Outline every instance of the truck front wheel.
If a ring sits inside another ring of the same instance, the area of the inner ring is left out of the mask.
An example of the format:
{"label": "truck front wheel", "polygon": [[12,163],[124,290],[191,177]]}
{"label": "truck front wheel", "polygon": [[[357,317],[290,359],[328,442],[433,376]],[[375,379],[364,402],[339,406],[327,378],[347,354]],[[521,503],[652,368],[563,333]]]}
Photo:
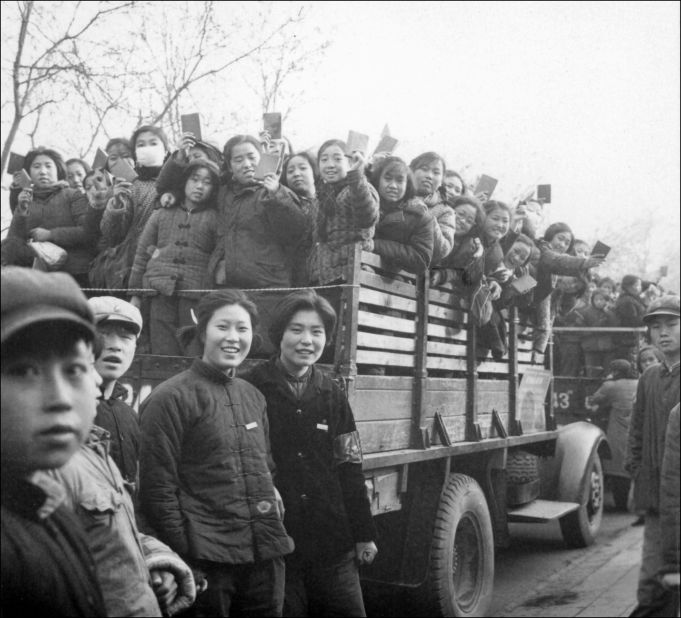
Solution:
{"label": "truck front wheel", "polygon": [[469,617],[487,615],[492,598],[494,571],[494,547],[492,525],[484,493],[474,478],[461,474],[452,474],[441,497],[435,521],[430,564],[430,584],[437,610],[442,616]]}
{"label": "truck front wheel", "polygon": [[584,488],[580,508],[559,519],[563,539],[569,547],[580,548],[589,546],[594,542],[602,520],[604,504],[604,476],[601,461],[598,453],[594,452],[587,467]]}

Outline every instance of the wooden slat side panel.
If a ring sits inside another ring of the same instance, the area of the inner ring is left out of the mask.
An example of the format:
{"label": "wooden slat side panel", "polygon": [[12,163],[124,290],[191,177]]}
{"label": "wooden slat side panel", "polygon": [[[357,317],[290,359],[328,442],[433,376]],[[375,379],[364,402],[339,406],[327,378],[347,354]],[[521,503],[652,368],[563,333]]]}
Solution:
{"label": "wooden slat side panel", "polygon": [[357,364],[374,365],[390,367],[403,367],[414,368],[414,359],[413,355],[358,349],[356,359]]}
{"label": "wooden slat side panel", "polygon": [[399,281],[395,281],[389,278],[365,271],[361,271],[359,277],[360,282],[363,286],[396,295],[400,295],[412,299],[416,299],[416,288],[414,284],[407,283]]}
{"label": "wooden slat side panel", "polygon": [[388,322],[388,317],[360,310],[358,312],[358,323],[360,327],[363,326],[383,330],[387,330],[387,325],[390,325],[389,330],[414,335],[415,333],[415,321],[401,318],[390,317]]}
{"label": "wooden slat side panel", "polygon": [[467,339],[467,332],[465,326],[457,325],[445,325],[429,323],[428,326],[428,337],[435,337],[460,341],[465,343]]}
{"label": "wooden slat side panel", "polygon": [[381,335],[373,333],[369,333],[360,331],[357,336],[357,342],[358,348],[371,348],[381,350],[387,350],[410,353],[414,353],[415,344],[413,338],[403,337],[396,337],[388,335]]}
{"label": "wooden slat side panel", "polygon": [[507,414],[509,409],[509,398],[508,389],[504,392],[485,392],[479,389],[478,400],[479,401],[478,406],[479,413],[491,413],[494,408],[500,414]]}
{"label": "wooden slat side panel", "polygon": [[415,280],[415,274],[407,271],[397,269],[377,254],[369,252],[362,251],[361,258],[362,263],[382,270],[386,272],[407,278],[411,281]]}
{"label": "wooden slat side panel", "polygon": [[406,312],[413,314],[416,313],[417,304],[415,300],[411,300],[403,297],[365,288],[360,288],[359,296],[360,302],[377,307]]}
{"label": "wooden slat side panel", "polygon": [[353,405],[353,413],[356,421],[395,420],[410,420],[412,412],[412,390],[391,391],[388,396],[384,390],[359,390],[355,389]]}
{"label": "wooden slat side panel", "polygon": [[465,358],[466,354],[466,348],[465,344],[454,344],[428,341],[428,354]]}
{"label": "wooden slat side panel", "polygon": [[411,419],[407,420],[397,420],[361,422],[356,423],[360,435],[363,454],[409,448],[411,425]]}
{"label": "wooden slat side panel", "polygon": [[406,390],[411,391],[413,384],[413,378],[401,376],[357,376],[355,382],[355,388],[358,390],[391,390],[389,391]]}

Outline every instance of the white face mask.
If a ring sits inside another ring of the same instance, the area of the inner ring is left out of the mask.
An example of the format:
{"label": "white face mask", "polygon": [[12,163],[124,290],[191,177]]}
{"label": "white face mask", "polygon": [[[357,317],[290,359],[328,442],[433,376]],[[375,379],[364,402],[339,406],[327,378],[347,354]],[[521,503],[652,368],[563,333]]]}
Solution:
{"label": "white face mask", "polygon": [[143,167],[158,167],[162,165],[165,157],[165,150],[162,144],[157,145],[159,146],[143,146],[136,148],[135,152],[137,161],[138,164]]}

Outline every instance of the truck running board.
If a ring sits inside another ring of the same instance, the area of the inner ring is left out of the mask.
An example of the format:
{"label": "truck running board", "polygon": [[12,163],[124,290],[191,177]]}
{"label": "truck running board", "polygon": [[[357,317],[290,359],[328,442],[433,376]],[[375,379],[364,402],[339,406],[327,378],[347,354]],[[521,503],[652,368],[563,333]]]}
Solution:
{"label": "truck running board", "polygon": [[530,503],[517,508],[512,509],[507,512],[508,521],[518,523],[546,523],[552,520],[563,516],[579,508],[581,504],[572,502],[561,502],[538,499]]}

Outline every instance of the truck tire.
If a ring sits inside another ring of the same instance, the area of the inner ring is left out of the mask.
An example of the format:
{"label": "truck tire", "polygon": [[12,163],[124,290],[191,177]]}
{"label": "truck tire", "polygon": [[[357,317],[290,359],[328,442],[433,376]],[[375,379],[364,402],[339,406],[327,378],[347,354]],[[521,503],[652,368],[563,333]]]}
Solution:
{"label": "truck tire", "polygon": [[580,508],[559,519],[561,531],[564,541],[569,547],[578,548],[587,547],[594,542],[602,520],[604,504],[604,476],[601,461],[598,453],[594,451],[587,467],[586,480]]}
{"label": "truck tire", "polygon": [[614,476],[610,477],[613,497],[616,508],[621,511],[628,511],[628,500],[631,481],[627,477]]}
{"label": "truck tire", "polygon": [[442,616],[470,617],[487,615],[492,599],[494,572],[494,544],[492,526],[485,496],[477,482],[471,477],[461,474],[452,474],[441,497],[435,520],[432,544],[429,579],[436,612]]}
{"label": "truck tire", "polygon": [[522,484],[535,481],[539,479],[538,457],[525,451],[509,450],[507,457],[506,470],[507,479],[509,484]]}

